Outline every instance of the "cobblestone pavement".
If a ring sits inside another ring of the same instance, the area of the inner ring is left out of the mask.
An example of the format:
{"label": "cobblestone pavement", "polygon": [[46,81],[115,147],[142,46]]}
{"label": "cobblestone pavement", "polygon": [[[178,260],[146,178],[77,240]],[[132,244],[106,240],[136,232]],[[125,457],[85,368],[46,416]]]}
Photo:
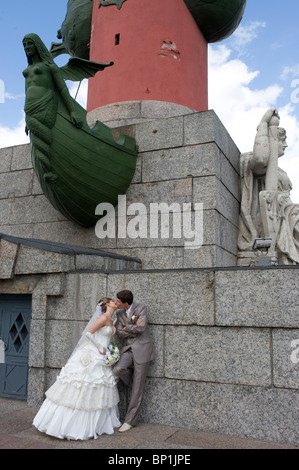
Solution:
{"label": "cobblestone pavement", "polygon": [[32,425],[32,421],[38,409],[27,406],[26,402],[0,399],[0,449],[105,449],[110,450],[137,449],[146,449],[150,450],[161,449],[177,450],[186,455],[186,451],[196,449],[295,449],[299,447],[291,444],[263,441],[254,439],[242,438],[213,433],[201,432],[195,430],[156,424],[140,423],[129,431],[120,434],[116,429],[115,435],[102,435],[97,440],[92,439],[87,441],[72,441],[56,439],[39,432]]}

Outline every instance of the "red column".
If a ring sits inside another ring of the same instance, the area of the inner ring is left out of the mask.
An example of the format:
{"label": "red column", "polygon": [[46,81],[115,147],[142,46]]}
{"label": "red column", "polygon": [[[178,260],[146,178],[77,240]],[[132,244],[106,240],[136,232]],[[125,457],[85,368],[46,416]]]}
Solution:
{"label": "red column", "polygon": [[99,7],[99,0],[94,0],[93,6],[92,27],[90,50],[90,59],[99,62],[114,62],[113,66],[104,70],[89,80],[87,111],[109,104],[125,101],[154,100],[174,103],[188,107],[197,111],[204,111],[208,109],[207,68],[207,43],[186,6],[183,0],[126,0],[119,9],[114,5]]}

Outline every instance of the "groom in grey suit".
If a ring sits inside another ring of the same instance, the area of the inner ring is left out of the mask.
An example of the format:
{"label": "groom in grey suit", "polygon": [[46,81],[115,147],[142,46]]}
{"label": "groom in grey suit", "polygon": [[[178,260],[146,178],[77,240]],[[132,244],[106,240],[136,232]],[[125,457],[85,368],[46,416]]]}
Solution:
{"label": "groom in grey suit", "polygon": [[122,380],[127,387],[130,384],[133,372],[132,392],[124,423],[119,430],[121,432],[127,431],[137,424],[138,416],[142,399],[146,377],[150,363],[154,358],[154,352],[153,345],[148,330],[147,311],[145,305],[133,302],[133,295],[131,291],[127,290],[123,290],[118,293],[116,302],[119,308],[116,313],[117,317],[116,326],[116,330],[118,337],[124,339],[124,347],[120,350],[121,356],[119,361],[113,370],[114,374]]}

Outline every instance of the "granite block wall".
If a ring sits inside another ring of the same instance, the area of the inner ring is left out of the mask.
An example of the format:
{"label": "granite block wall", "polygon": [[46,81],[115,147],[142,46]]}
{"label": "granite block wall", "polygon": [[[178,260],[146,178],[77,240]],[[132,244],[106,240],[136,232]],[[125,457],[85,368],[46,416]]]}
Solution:
{"label": "granite block wall", "polygon": [[[32,168],[29,145],[17,146],[0,150],[0,232],[10,235],[42,239],[100,249],[142,259],[144,268],[178,268],[224,266],[235,266],[237,262],[237,239],[240,196],[239,191],[239,152],[226,130],[213,111],[195,113],[185,108],[181,110],[183,114],[161,118],[156,106],[151,113],[147,112],[151,119],[130,120],[133,124],[123,125],[129,121],[121,120],[111,123],[116,139],[123,132],[135,137],[139,148],[136,172],[131,185],[126,195],[126,210],[133,203],[142,203],[147,210],[146,227],[146,237],[107,238],[103,239],[97,237],[94,228],[85,229],[67,220],[51,206],[43,194]],[[173,214],[169,214],[170,226],[169,237],[163,238],[160,230],[156,238],[150,237],[150,208],[153,203],[165,203],[168,207],[175,202],[178,206],[182,217],[184,204],[191,204],[192,212],[192,229],[194,229],[194,208],[197,203],[203,204],[203,241],[200,249],[186,249],[185,245],[186,239],[183,230],[180,239],[173,236],[172,226]],[[118,210],[116,210],[116,222],[125,227],[133,220],[137,213],[118,218]],[[110,108],[109,115],[113,114]]]}
{"label": "granite block wall", "polygon": [[294,340],[299,340],[298,290],[299,270],[295,267],[288,269],[270,269],[198,270],[148,273],[112,274],[107,277],[107,292],[115,292],[119,287],[132,289],[138,298],[148,305],[152,333],[156,348],[156,358],[150,369],[142,412],[142,419],[152,422],[187,427],[205,431],[216,432],[262,439],[294,442],[299,443],[299,349],[297,353],[298,361],[294,363]]}
{"label": "granite block wall", "polygon": [[[14,251],[12,243],[1,240],[1,248],[10,254],[10,264],[5,263],[1,271],[0,294],[32,294],[32,315],[30,337],[28,403],[36,406],[42,403],[45,390],[51,385],[67,360],[95,307],[98,298],[104,295],[115,297],[119,290],[125,288],[133,290],[136,301],[147,304],[150,330],[155,346],[156,356],[149,370],[140,421],[186,427],[192,429],[277,441],[299,443],[299,352],[293,348],[299,339],[298,290],[299,271],[297,267],[274,268],[238,268],[155,270],[128,269],[120,270],[91,269],[89,264],[77,268],[68,261],[57,260],[57,254],[41,251],[34,256],[45,260],[45,264],[35,262],[28,265],[27,274],[20,268],[24,260],[25,247],[21,245]],[[120,408],[122,415],[126,407],[127,395],[125,389],[120,386]],[[46,274],[44,266],[49,263],[50,268]],[[62,254],[67,259],[73,255]]]}

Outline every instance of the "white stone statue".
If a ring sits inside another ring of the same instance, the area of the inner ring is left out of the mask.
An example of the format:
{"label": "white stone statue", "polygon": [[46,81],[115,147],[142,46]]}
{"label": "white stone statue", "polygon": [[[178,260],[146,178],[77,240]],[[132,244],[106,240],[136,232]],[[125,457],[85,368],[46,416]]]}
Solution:
{"label": "white stone statue", "polygon": [[238,244],[239,252],[239,264],[245,264],[250,258],[254,259],[252,248],[255,238],[272,237],[272,243],[268,255],[281,264],[299,264],[299,205],[291,202],[290,195],[292,185],[287,173],[278,167],[278,160],[284,153],[287,146],[286,139],[286,131],[278,126],[280,121],[277,109],[270,109],[264,115],[257,129],[253,152],[242,154],[240,158],[241,188],[241,211],[240,215]]}

